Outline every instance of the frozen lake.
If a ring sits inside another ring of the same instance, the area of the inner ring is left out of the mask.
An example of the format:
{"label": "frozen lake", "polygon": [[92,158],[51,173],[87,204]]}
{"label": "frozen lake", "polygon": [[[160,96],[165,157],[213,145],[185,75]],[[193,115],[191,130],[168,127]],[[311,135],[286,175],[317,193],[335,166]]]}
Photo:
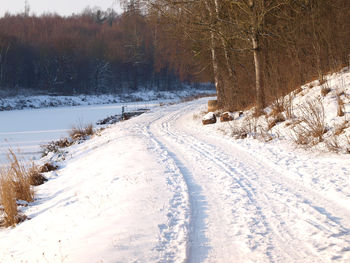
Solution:
{"label": "frozen lake", "polygon": [[99,105],[66,107],[35,109],[24,110],[4,111],[0,112],[0,164],[6,163],[8,148],[10,147],[17,153],[26,160],[35,159],[40,158],[41,145],[45,144],[51,141],[66,137],[72,126],[82,124],[82,125],[91,123],[95,125],[96,121],[103,119],[111,115],[121,114],[122,106],[126,106],[126,111],[130,111],[142,108],[151,108],[159,105],[159,102],[154,101],[152,102],[122,103]]}

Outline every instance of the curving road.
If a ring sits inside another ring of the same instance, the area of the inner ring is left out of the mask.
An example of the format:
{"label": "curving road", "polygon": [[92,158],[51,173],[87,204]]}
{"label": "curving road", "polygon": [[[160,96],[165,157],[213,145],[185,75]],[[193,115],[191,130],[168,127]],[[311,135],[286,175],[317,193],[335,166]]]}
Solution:
{"label": "curving road", "polygon": [[[345,207],[304,184],[299,180],[292,180],[299,177],[288,170],[288,173],[259,154],[244,149],[228,139],[206,133],[199,125],[190,125],[193,112],[199,111],[198,102],[179,107],[172,107],[153,113],[142,128],[144,134],[174,164],[186,183],[189,197],[189,225],[187,233],[186,262],[329,262],[333,261],[350,262],[350,206]],[[161,258],[165,261],[172,258]]]}
{"label": "curving road", "polygon": [[347,156],[321,155],[292,149],[278,140],[266,144],[250,139],[236,141],[218,131],[216,126],[202,126],[199,120],[192,117],[205,108],[206,99],[154,109],[148,113],[124,122],[120,122],[84,143],[73,145],[63,154],[51,156],[60,162],[60,169],[48,175],[50,180],[45,184],[36,188],[36,201],[20,210],[30,218],[12,229],[0,229],[0,262],[159,262],[163,263],[240,262],[350,262],[350,164]]}

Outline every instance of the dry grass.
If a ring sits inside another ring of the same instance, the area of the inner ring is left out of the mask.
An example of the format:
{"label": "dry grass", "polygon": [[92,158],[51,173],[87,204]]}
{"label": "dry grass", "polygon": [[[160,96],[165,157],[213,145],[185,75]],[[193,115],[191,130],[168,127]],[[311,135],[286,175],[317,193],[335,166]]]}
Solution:
{"label": "dry grass", "polygon": [[305,133],[303,129],[299,128],[302,126],[298,125],[293,127],[292,126],[292,131],[290,135],[290,137],[294,143],[298,145],[302,145],[305,146],[310,144],[312,140],[312,138]]}
{"label": "dry grass", "polygon": [[341,117],[345,115],[345,108],[343,100],[341,98],[340,94],[337,94],[337,106],[338,104],[337,111],[337,116]]}
{"label": "dry grass", "polygon": [[327,131],[325,123],[325,115],[323,103],[320,99],[311,100],[307,101],[299,107],[300,116],[299,117],[299,123],[297,123],[292,127],[292,131],[291,138],[296,144],[303,145],[316,144],[319,142],[323,141],[323,134]]}
{"label": "dry grass", "polygon": [[347,129],[349,126],[349,122],[347,121],[343,121],[343,122],[335,126],[334,132],[334,136],[335,135],[337,136],[343,133],[345,129]]}
{"label": "dry grass", "polygon": [[41,151],[42,157],[48,156],[46,155],[51,152],[56,153],[58,152],[60,148],[65,148],[70,146],[75,142],[67,138],[61,138],[60,140],[54,141],[51,142],[45,145],[41,145],[42,150]]}
{"label": "dry grass", "polygon": [[345,149],[348,154],[350,154],[350,136],[346,136],[345,140],[346,138],[346,144]]}
{"label": "dry grass", "polygon": [[284,100],[284,104],[285,114],[287,119],[292,119],[294,117],[293,114],[293,101],[294,97],[293,93],[290,93],[286,99]]}
{"label": "dry grass", "polygon": [[13,151],[10,148],[9,152],[8,157],[10,163],[8,175],[12,180],[14,192],[16,193],[16,199],[19,200],[23,200],[28,202],[32,201],[34,197],[34,193],[31,186],[31,179],[27,169],[18,159]]}
{"label": "dry grass", "polygon": [[41,185],[42,184],[46,182],[47,180],[41,173],[40,168],[33,163],[32,163],[30,167],[28,169],[28,173],[30,180],[30,185],[35,186]]}
{"label": "dry grass", "polygon": [[324,98],[331,90],[329,87],[325,86],[324,85],[321,89],[321,94]]}
{"label": "dry grass", "polygon": [[272,105],[271,107],[271,111],[270,116],[275,117],[279,115],[280,113],[284,112],[285,108],[284,104],[285,104],[284,98],[283,97],[276,100],[275,101]]}
{"label": "dry grass", "polygon": [[314,99],[316,100],[311,100],[307,101],[299,107],[301,114],[301,120],[304,125],[302,125],[304,130],[306,134],[310,135],[315,138],[319,138],[318,139],[320,143],[323,139],[323,135],[326,131],[325,120],[325,116],[324,107],[322,101],[319,99]]}
{"label": "dry grass", "polygon": [[283,114],[281,113],[278,114],[268,121],[268,125],[267,130],[269,130],[275,126],[277,124],[281,122],[284,122],[286,120]]}
{"label": "dry grass", "polygon": [[249,126],[247,124],[243,123],[240,126],[232,124],[229,121],[228,123],[230,126],[231,134],[229,135],[236,139],[243,139],[247,137],[250,132],[249,130]]}
{"label": "dry grass", "polygon": [[4,218],[0,222],[1,225],[7,227],[12,226],[18,223],[18,213],[16,199],[15,192],[12,179],[10,175],[10,170],[4,168],[0,170],[0,199],[1,203],[4,213]]}
{"label": "dry grass", "polygon": [[46,164],[40,167],[36,166],[33,162],[29,167],[25,165],[20,161],[18,159],[15,153],[10,148],[9,150],[8,158],[9,164],[5,167],[0,169],[0,203],[4,215],[2,220],[0,220],[0,225],[6,227],[14,225],[25,220],[25,216],[18,213],[17,204],[17,200],[22,200],[28,202],[33,201],[34,197],[33,185],[38,185],[43,183],[48,180],[40,173],[58,168],[50,164]]}
{"label": "dry grass", "polygon": [[339,145],[338,137],[334,135],[331,136],[325,140],[325,144],[327,148],[329,151],[337,153],[340,152],[341,148],[340,143]]}
{"label": "dry grass", "polygon": [[81,125],[73,126],[69,133],[70,138],[74,141],[76,141],[85,138],[85,137],[93,135],[94,133],[93,125],[91,124],[89,124],[85,126]]}

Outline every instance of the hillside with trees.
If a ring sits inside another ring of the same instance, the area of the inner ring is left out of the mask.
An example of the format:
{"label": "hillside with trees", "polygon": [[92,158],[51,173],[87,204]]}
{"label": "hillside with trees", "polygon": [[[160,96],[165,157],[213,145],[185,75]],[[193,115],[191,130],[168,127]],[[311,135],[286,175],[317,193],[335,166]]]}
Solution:
{"label": "hillside with trees", "polygon": [[149,0],[143,2],[150,15],[167,26],[169,35],[176,35],[183,41],[187,43],[186,47],[191,48],[196,60],[201,62],[202,68],[210,69],[212,73],[212,79],[215,83],[218,95],[218,102],[220,106],[229,110],[235,110],[255,105],[259,111],[268,103],[312,80],[317,79],[322,83],[324,74],[328,72],[334,72],[349,64],[350,44],[350,29],[349,24],[350,2],[346,0],[327,1],[323,0],[274,0],[270,1],[260,0],[192,0],[188,1],[156,0]]}

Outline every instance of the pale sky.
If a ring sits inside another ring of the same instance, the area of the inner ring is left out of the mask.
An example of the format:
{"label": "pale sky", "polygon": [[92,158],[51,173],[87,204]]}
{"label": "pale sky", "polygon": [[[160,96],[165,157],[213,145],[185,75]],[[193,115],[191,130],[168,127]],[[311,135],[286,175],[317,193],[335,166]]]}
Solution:
{"label": "pale sky", "polygon": [[[119,3],[119,0],[28,0],[30,8],[30,13],[34,13],[39,15],[45,12],[55,12],[61,15],[70,15],[73,13],[80,13],[84,8],[88,6],[93,7],[99,7],[104,10],[113,7],[117,11],[121,10]],[[6,11],[12,14],[17,13],[24,12],[25,0],[0,0],[0,16],[4,15]]]}

